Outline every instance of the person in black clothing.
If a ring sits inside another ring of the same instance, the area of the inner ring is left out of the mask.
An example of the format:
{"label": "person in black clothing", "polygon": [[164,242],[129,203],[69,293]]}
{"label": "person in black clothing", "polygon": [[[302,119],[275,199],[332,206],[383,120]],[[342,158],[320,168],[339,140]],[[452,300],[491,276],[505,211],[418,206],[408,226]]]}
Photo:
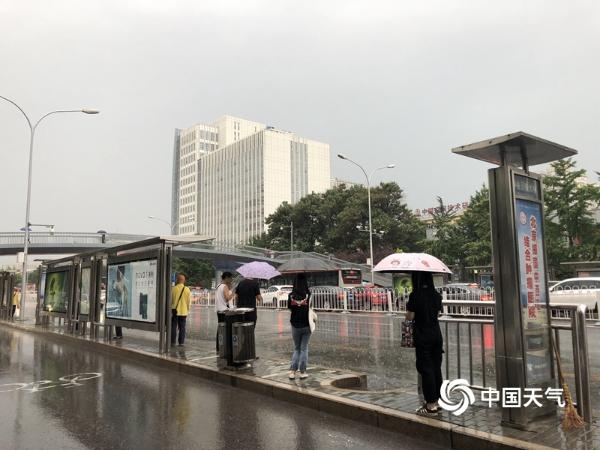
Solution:
{"label": "person in black clothing", "polygon": [[422,273],[413,273],[412,278],[413,289],[406,307],[407,311],[406,320],[414,320],[414,341],[416,352],[416,368],[422,379],[423,394],[426,402],[416,413],[423,415],[436,415],[441,411],[438,402],[440,395],[440,390],[443,381],[441,368],[443,349],[443,339],[439,324],[438,317],[442,309],[442,297],[435,289],[432,274],[424,272]]}
{"label": "person in black clothing", "polygon": [[236,306],[239,308],[252,308],[255,310],[246,314],[246,319],[255,323],[256,325],[257,317],[256,308],[257,302],[261,302],[262,298],[259,285],[257,281],[251,278],[244,278],[237,286],[235,290],[236,298]]}
{"label": "person in black clothing", "polygon": [[308,346],[311,335],[311,331],[309,321],[310,292],[305,274],[299,274],[296,279],[292,291],[288,297],[288,308],[291,312],[290,322],[292,326],[292,334],[294,345],[294,351],[289,372],[289,378],[294,380],[298,369],[300,372],[300,378],[304,379],[308,377],[306,371],[308,360]]}

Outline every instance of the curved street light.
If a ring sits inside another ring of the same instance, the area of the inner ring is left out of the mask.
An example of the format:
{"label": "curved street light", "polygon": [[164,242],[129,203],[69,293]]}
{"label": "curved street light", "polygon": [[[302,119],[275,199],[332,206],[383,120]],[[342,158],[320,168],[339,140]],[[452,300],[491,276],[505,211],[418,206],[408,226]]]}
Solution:
{"label": "curved street light", "polygon": [[29,117],[21,107],[15,102],[5,97],[0,95],[0,99],[7,101],[17,108],[25,118],[30,129],[29,163],[28,170],[28,182],[26,204],[26,213],[24,231],[24,251],[23,266],[22,283],[20,303],[20,312],[19,317],[23,320],[25,303],[27,293],[26,289],[27,283],[27,264],[30,235],[30,210],[31,196],[32,174],[32,163],[34,143],[35,132],[40,122],[50,115],[62,113],[72,113],[99,114],[98,110],[87,108],[72,110],[56,110],[48,112],[39,119],[33,124]]}
{"label": "curved street light", "polygon": [[342,154],[337,154],[338,158],[345,160],[359,167],[365,176],[367,182],[368,204],[368,211],[369,233],[370,256],[371,282],[375,287],[374,272],[373,237],[372,222],[371,199],[370,191],[371,185],[371,179],[377,171],[385,169],[391,169],[395,167],[395,164],[389,164],[385,166],[380,167],[373,170],[370,175],[366,171],[361,165],[349,158]]}
{"label": "curved street light", "polygon": [[173,224],[167,220],[153,215],[150,215],[146,217],[149,219],[156,220],[164,223],[169,226],[170,232],[173,233],[174,231],[174,227],[179,224],[179,220],[177,221]]}

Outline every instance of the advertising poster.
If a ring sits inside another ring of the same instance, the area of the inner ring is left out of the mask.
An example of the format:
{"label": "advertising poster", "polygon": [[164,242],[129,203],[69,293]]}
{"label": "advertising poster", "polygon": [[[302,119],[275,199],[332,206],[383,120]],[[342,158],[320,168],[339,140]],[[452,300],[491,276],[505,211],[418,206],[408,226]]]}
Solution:
{"label": "advertising poster", "polygon": [[67,312],[68,301],[70,293],[70,288],[69,271],[50,272],[46,274],[43,305],[43,309],[48,312],[65,313]]}
{"label": "advertising poster", "polygon": [[516,225],[519,260],[520,298],[527,356],[527,363],[528,381],[533,382],[542,382],[550,378],[550,351],[548,337],[548,301],[546,287],[546,272],[544,256],[544,243],[542,227],[542,209],[539,203],[526,200],[516,199]]}
{"label": "advertising poster", "polygon": [[80,301],[80,311],[79,311],[81,315],[88,315],[89,313],[90,302],[91,282],[91,268],[87,267],[83,267],[81,271]]}
{"label": "advertising poster", "polygon": [[406,274],[393,274],[393,284],[394,290],[403,294],[412,291],[412,279],[410,275]]}
{"label": "advertising poster", "polygon": [[108,268],[108,278],[106,312],[106,317],[153,323],[156,321],[155,315],[156,311],[156,297],[157,259],[138,261],[110,264]]}

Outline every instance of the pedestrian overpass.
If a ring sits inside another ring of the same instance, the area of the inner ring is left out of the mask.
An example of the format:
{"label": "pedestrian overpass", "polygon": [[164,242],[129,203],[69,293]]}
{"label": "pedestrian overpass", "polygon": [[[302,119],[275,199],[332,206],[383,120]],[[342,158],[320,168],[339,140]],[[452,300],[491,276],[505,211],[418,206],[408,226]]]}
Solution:
{"label": "pedestrian overpass", "polygon": [[[101,250],[149,239],[156,236],[100,232],[96,233],[74,232],[30,232],[30,237],[28,253],[32,255],[53,255],[82,253]],[[234,246],[218,243],[212,239],[197,236],[196,242],[177,247],[177,256],[184,257],[209,259],[214,262],[224,260],[231,260],[242,263],[255,260],[270,261],[276,264],[286,261],[289,257],[284,254],[289,252],[275,252],[270,250],[247,246]],[[24,232],[0,232],[0,255],[13,255],[23,251],[24,241]],[[189,236],[190,239],[196,236]]]}
{"label": "pedestrian overpass", "polygon": [[[204,241],[184,245],[176,247],[175,255],[179,257],[205,259],[212,261],[217,270],[233,270],[243,263],[251,261],[266,261],[278,265],[288,260],[292,255],[297,256],[301,254],[329,261],[341,267],[352,267],[362,269],[363,280],[370,281],[370,267],[366,265],[353,263],[313,252],[309,253],[284,251],[277,251],[245,245],[230,245],[217,242],[209,238],[198,236],[198,240]],[[44,232],[29,232],[30,239],[28,253],[32,255],[45,255],[74,254],[100,250],[127,244],[151,238],[156,236],[100,232],[95,233],[79,232]],[[24,232],[0,232],[0,256],[13,255],[23,251],[24,243]],[[375,282],[380,285],[391,285],[391,276],[384,274],[375,274]]]}

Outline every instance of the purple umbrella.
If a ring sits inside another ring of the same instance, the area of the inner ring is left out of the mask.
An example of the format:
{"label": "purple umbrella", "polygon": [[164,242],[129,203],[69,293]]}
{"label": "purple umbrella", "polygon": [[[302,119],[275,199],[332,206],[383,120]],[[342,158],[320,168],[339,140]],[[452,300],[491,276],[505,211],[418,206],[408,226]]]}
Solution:
{"label": "purple umbrella", "polygon": [[244,277],[249,278],[264,279],[268,280],[282,274],[272,266],[265,262],[261,262],[255,261],[253,262],[247,263],[241,266],[237,270],[237,272]]}

